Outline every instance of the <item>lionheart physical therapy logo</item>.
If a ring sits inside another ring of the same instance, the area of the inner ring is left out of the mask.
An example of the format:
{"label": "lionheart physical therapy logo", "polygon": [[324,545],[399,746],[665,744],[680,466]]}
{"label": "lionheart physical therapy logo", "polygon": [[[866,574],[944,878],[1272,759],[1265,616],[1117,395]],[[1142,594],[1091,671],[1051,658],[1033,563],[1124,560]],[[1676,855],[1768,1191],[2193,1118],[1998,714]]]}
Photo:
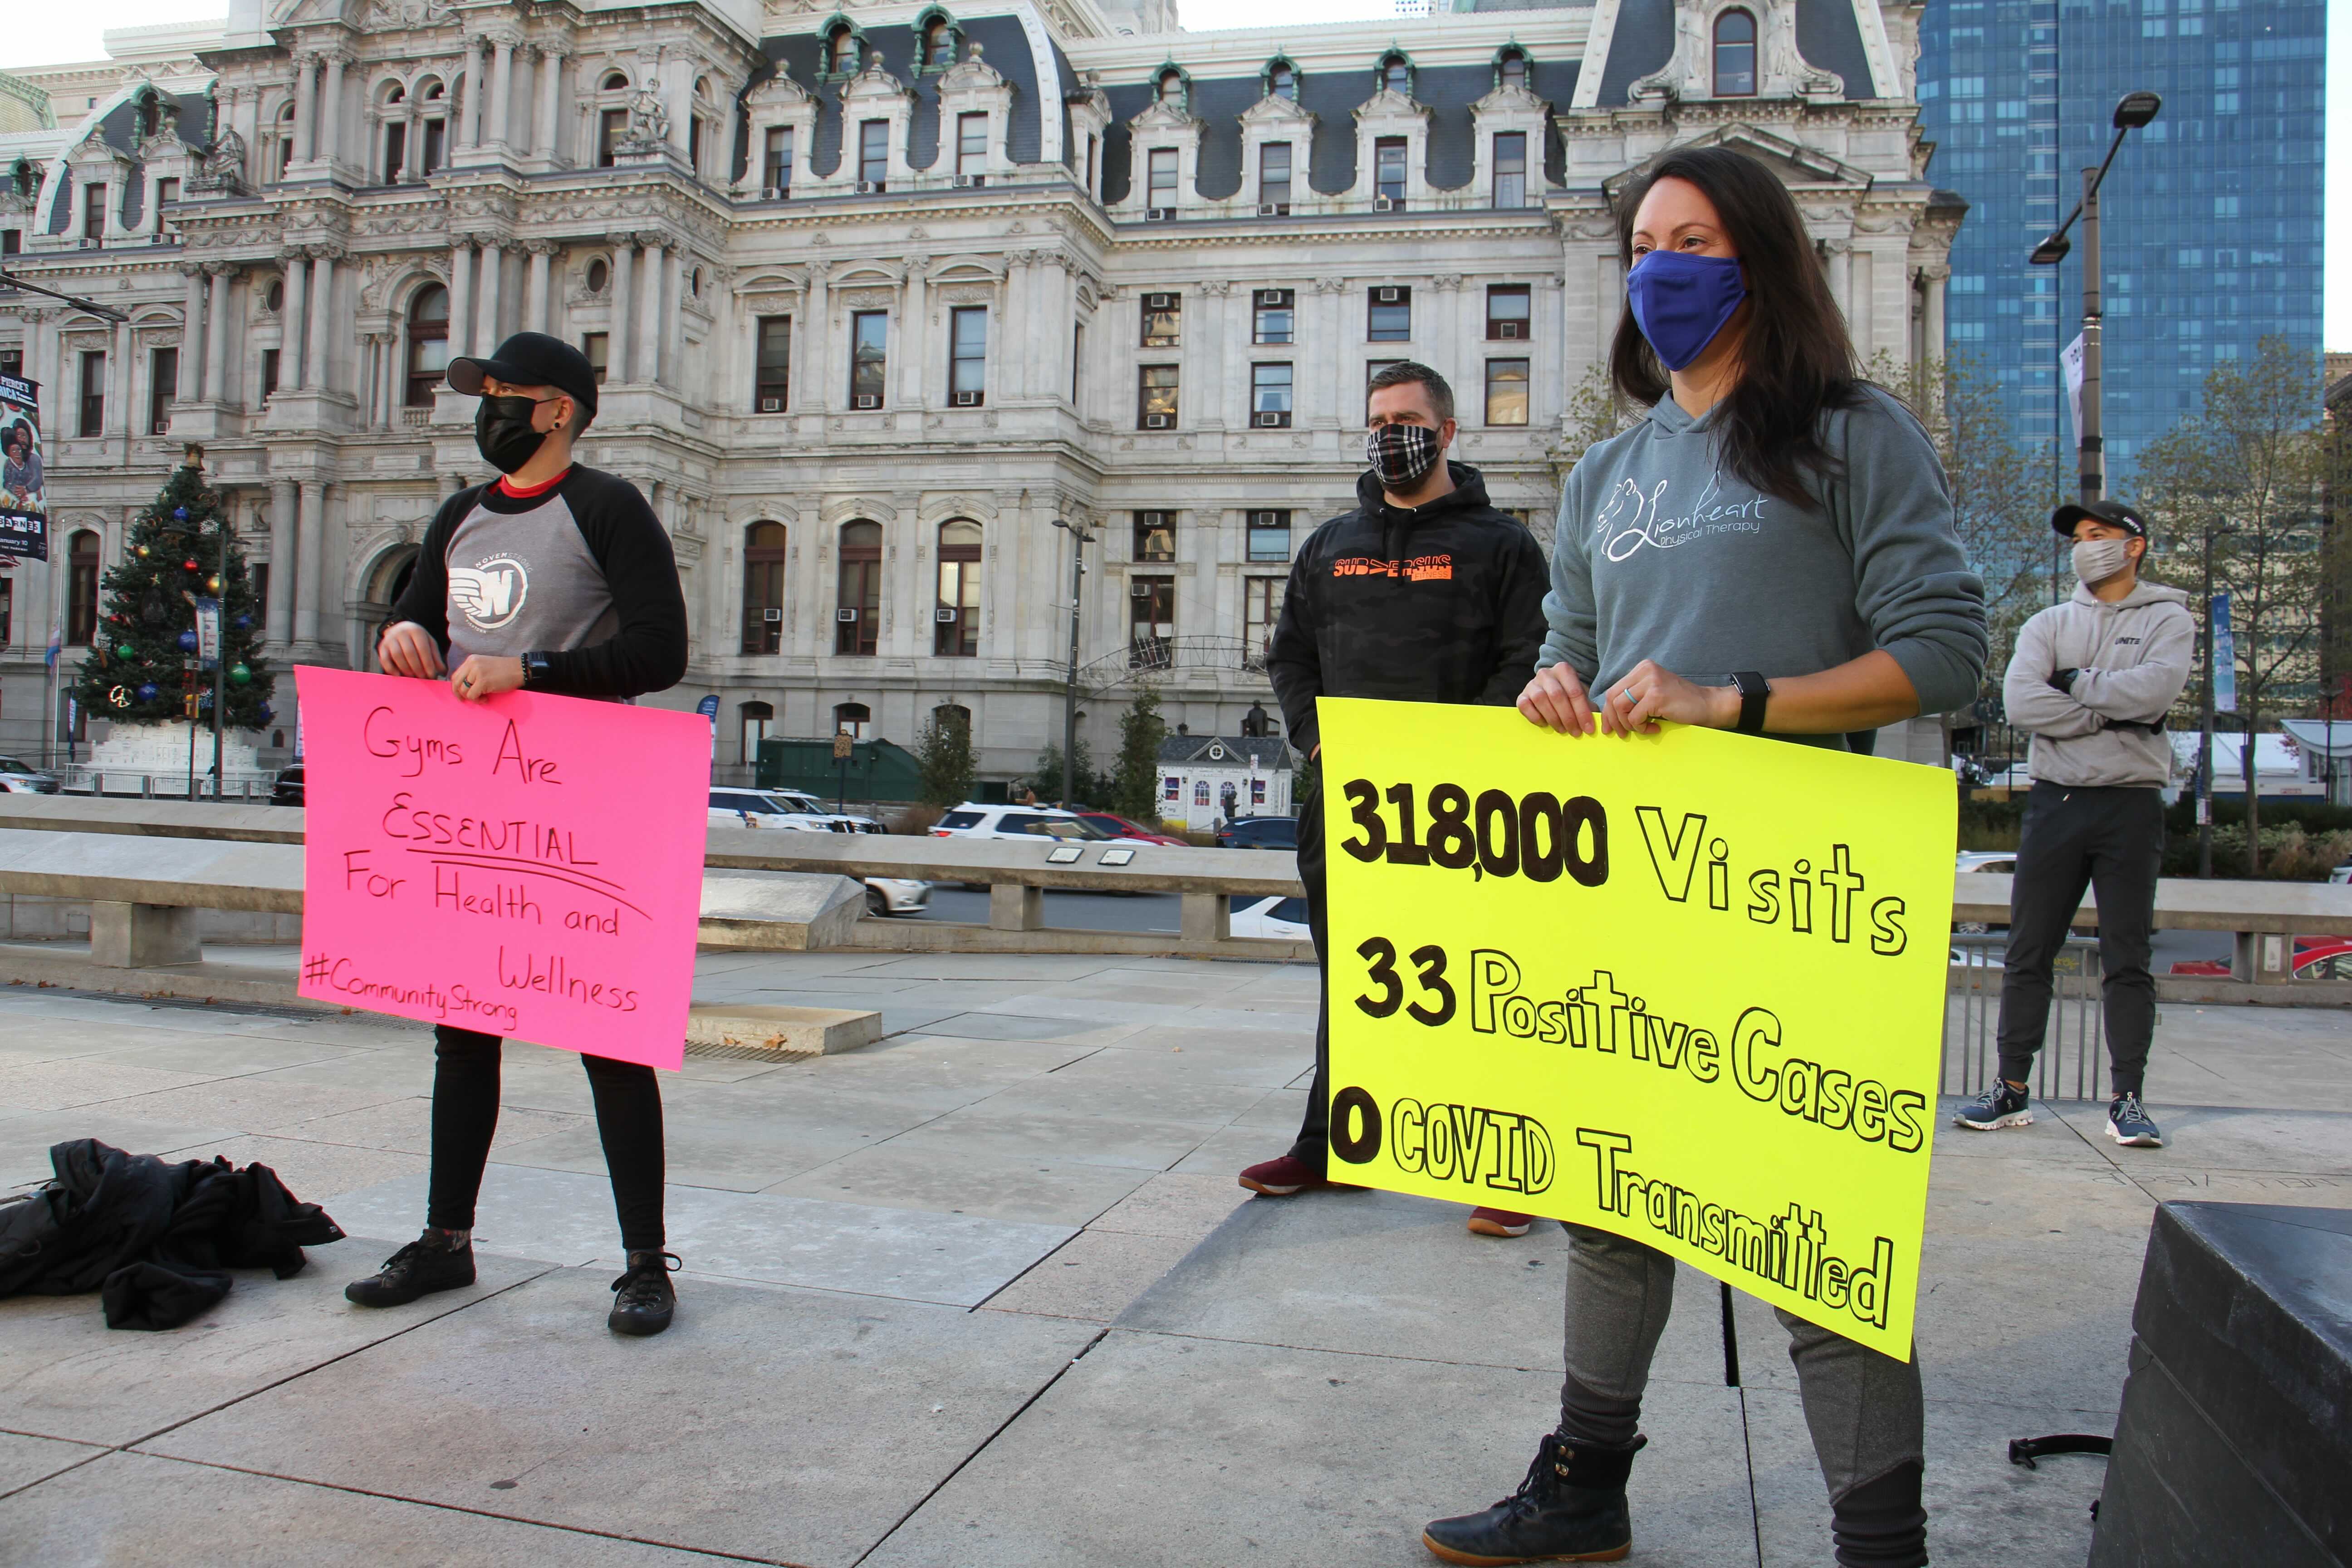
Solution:
{"label": "lionheart physical therapy logo", "polygon": [[1771,498],[1755,493],[1738,502],[1723,500],[1719,471],[1711,473],[1703,492],[1688,511],[1668,517],[1664,505],[1673,481],[1662,479],[1646,493],[1632,479],[1620,480],[1594,521],[1593,529],[1608,562],[1623,563],[1645,546],[1671,549],[1711,535],[1730,532],[1760,532],[1762,511]]}
{"label": "lionheart physical therapy logo", "polygon": [[495,630],[509,625],[521,611],[528,595],[528,574],[524,564],[510,556],[498,556],[482,561],[472,568],[452,565],[448,568],[450,597],[477,630]]}

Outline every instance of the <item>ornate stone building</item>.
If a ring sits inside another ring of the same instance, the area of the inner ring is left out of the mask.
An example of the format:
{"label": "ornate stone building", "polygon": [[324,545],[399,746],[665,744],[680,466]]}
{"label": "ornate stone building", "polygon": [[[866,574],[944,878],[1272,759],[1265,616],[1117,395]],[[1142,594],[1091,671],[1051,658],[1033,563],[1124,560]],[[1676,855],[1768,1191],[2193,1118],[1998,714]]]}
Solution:
{"label": "ornate stone building", "polygon": [[1167,0],[980,0],[960,5],[740,0],[238,0],[226,28],[145,28],[110,36],[109,65],[18,73],[51,94],[59,128],[0,134],[0,225],[18,276],[116,307],[124,324],[24,293],[0,293],[0,361],[41,384],[56,550],[6,574],[9,645],[0,658],[0,750],[41,753],[50,736],[41,652],[54,623],[71,659],[89,637],[99,571],[186,444],[199,444],[267,580],[267,635],[280,660],[361,665],[434,509],[487,470],[471,444],[470,403],[437,387],[444,361],[527,326],[578,342],[603,369],[602,407],[583,457],[636,481],[672,533],[695,628],[691,674],[664,702],[719,698],[722,767],[763,734],[824,735],[843,725],[910,743],[934,709],[967,710],[986,774],[1019,773],[1060,730],[1075,527],[1087,533],[1077,623],[1087,731],[1101,750],[1135,679],[1157,679],[1172,722],[1227,733],[1268,689],[1258,665],[1294,545],[1351,497],[1369,374],[1398,358],[1435,363],[1458,391],[1462,458],[1485,469],[1495,499],[1549,537],[1572,392],[1596,363],[1622,297],[1607,203],[1622,181],[1672,144],[1721,142],[1759,156],[1797,190],[1863,350],[1903,363],[1940,337],[1942,266],[1958,212],[1930,187],[1914,104],[1912,0],[1633,0],[1295,28],[1183,34]]}

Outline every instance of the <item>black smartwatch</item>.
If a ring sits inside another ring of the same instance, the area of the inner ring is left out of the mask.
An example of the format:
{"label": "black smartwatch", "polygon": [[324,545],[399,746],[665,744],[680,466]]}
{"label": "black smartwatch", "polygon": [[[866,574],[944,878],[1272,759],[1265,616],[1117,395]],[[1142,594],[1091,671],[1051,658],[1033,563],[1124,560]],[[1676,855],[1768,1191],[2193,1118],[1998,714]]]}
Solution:
{"label": "black smartwatch", "polygon": [[1736,728],[1738,732],[1751,735],[1762,733],[1770,685],[1764,676],[1755,671],[1732,672],[1730,680],[1740,695],[1740,711]]}
{"label": "black smartwatch", "polygon": [[522,670],[522,689],[528,690],[546,690],[551,678],[551,663],[546,652],[530,652],[521,656]]}

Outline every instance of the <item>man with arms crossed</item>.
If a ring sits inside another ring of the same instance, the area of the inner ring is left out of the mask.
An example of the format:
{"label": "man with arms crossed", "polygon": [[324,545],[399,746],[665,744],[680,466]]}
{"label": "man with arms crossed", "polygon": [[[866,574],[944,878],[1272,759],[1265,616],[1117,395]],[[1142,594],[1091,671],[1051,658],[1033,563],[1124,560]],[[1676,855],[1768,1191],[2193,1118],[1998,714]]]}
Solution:
{"label": "man with arms crossed", "polygon": [[[1541,552],[1526,526],[1490,505],[1479,470],[1444,458],[1457,431],[1452,389],[1433,369],[1405,361],[1384,369],[1370,380],[1366,473],[1358,481],[1358,508],[1319,527],[1297,554],[1266,664],[1294,746],[1307,755],[1297,824],[1297,862],[1307,894],[1310,930],[1328,993],[1328,930],[1317,701],[1319,695],[1510,707],[1531,673],[1545,630],[1542,605],[1549,577]],[[1318,1018],[1315,1077],[1298,1139],[1287,1154],[1245,1168],[1239,1184],[1261,1195],[1282,1196],[1328,1184],[1328,995]],[[1531,1216],[1481,1207],[1468,1220],[1473,1233],[1524,1236]]]}
{"label": "man with arms crossed", "polygon": [[2106,1132],[2121,1145],[2154,1147],[2163,1141],[2140,1100],[2155,1013],[2149,937],[2164,836],[2162,798],[2173,761],[2162,721],[2186,683],[2196,631],[2182,592],[2138,577],[2147,542],[2143,520],[2120,501],[2103,500],[2055,509],[2053,528],[2073,541],[2078,584],[2070,600],[2038,612],[2022,627],[2003,683],[2008,721],[2032,733],[2029,793],[2012,884],[2012,910],[1999,1024],[2000,1079],[1955,1117],[1959,1127],[1984,1131],[2032,1124],[2028,1079],[2047,1026],[2053,964],[2087,885],[2095,890],[2112,1097]]}
{"label": "man with arms crossed", "polygon": [[[672,686],[684,675],[688,651],[686,612],[669,541],[643,496],[623,479],[573,464],[572,445],[596,412],[597,386],[589,363],[576,348],[541,333],[513,334],[489,358],[451,360],[446,377],[454,391],[478,397],[477,447],[503,478],[449,497],[426,532],[410,581],[378,646],[380,664],[390,674],[431,679],[448,672],[455,695],[469,701],[516,689],[620,701]],[[437,1026],[426,1228],[373,1276],[347,1286],[346,1297],[362,1307],[396,1306],[475,1280],[470,1226],[499,1110],[500,1037]],[[669,1326],[675,1303],[664,1233],[665,1144],[659,1088],[653,1068],[583,1054],[627,1259],[607,1324],[621,1334],[652,1335]]]}

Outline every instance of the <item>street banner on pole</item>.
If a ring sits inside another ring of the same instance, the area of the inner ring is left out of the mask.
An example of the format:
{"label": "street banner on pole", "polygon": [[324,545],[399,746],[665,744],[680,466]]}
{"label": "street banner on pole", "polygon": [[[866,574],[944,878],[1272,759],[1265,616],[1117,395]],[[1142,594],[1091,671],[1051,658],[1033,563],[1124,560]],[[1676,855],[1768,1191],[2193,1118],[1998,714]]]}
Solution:
{"label": "street banner on pole", "polygon": [[1900,1359],[1910,1356],[1945,1001],[1957,791],[1950,771],[1705,730],[1672,726],[1654,738],[1561,737],[1506,709],[1324,700],[1318,704],[1328,870],[1332,1176],[1350,1183],[1548,1215],[1639,1239],[1780,1307]]}
{"label": "street banner on pole", "polygon": [[220,600],[210,596],[193,596],[198,658],[207,670],[218,663],[220,653],[222,626]]}
{"label": "street banner on pole", "polygon": [[2213,643],[2213,706],[2217,711],[2234,712],[2237,708],[2237,690],[2233,631],[2231,627],[2230,595],[2221,594],[2213,596],[2210,604],[2209,625]]}
{"label": "street banner on pole", "polygon": [[298,696],[307,730],[305,888],[299,994],[319,1000],[671,1069],[681,1067],[700,907],[708,791],[704,721],[690,713],[514,691],[480,702],[462,702],[441,682],[298,666]]}
{"label": "street banner on pole", "polygon": [[48,557],[48,529],[44,458],[40,447],[37,384],[16,376],[0,375],[0,555],[46,561]]}
{"label": "street banner on pole", "polygon": [[2081,448],[2084,431],[2082,400],[2085,363],[2085,345],[2084,334],[2079,333],[2060,353],[2062,374],[2068,391],[2074,447]]}

